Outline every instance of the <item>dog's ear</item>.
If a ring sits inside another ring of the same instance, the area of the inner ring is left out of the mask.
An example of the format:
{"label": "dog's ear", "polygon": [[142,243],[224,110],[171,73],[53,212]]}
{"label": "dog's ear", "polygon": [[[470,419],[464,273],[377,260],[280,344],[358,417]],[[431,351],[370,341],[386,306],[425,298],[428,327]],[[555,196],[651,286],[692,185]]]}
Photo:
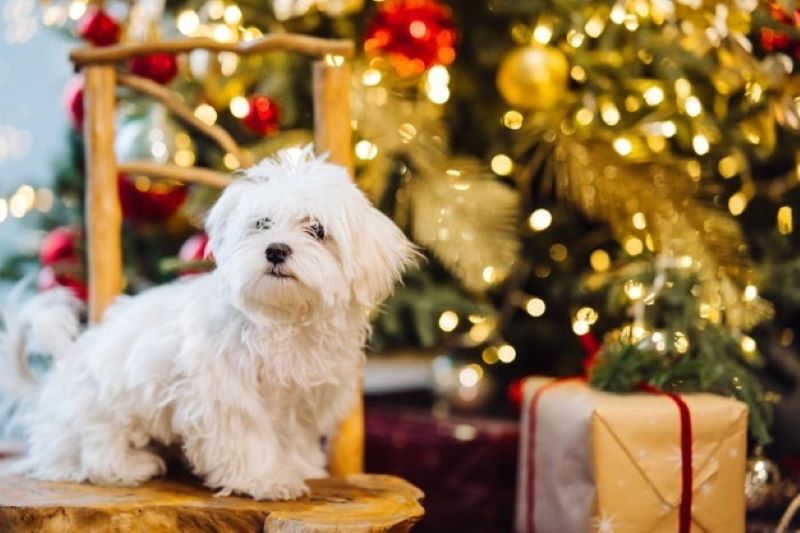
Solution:
{"label": "dog's ear", "polygon": [[405,270],[416,262],[421,256],[414,245],[406,237],[398,226],[388,217],[363,198],[363,210],[359,208],[355,222],[357,228],[352,239],[353,278],[352,283],[355,299],[362,305],[372,309],[389,296]]}
{"label": "dog's ear", "polygon": [[224,190],[207,215],[205,223],[205,229],[209,239],[206,253],[220,258],[225,241],[225,235],[228,223],[236,207],[240,202],[244,193],[252,183],[251,179],[244,177],[239,177]]}

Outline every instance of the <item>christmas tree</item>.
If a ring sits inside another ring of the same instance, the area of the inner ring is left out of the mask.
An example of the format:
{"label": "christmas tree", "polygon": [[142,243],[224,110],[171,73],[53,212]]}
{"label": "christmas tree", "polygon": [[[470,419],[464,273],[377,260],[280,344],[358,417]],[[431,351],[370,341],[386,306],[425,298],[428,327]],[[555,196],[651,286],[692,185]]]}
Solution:
{"label": "christmas tree", "polygon": [[[75,45],[113,46],[117,43],[199,35],[226,42],[247,41],[268,33],[290,32],[351,39],[357,43],[352,92],[356,181],[377,205],[392,216],[429,257],[376,316],[371,344],[375,353],[399,346],[437,349],[449,358],[439,382],[452,382],[467,404],[513,413],[505,397],[518,377],[533,373],[581,373],[583,358],[593,356],[587,371],[595,386],[629,391],[642,382],[677,390],[709,390],[738,396],[751,405],[751,429],[759,442],[769,442],[769,403],[777,397],[762,390],[751,369],[794,345],[794,311],[799,303],[793,225],[800,118],[795,63],[800,57],[791,5],[742,0],[718,2],[492,0],[485,2],[422,0],[312,0],[147,2],[91,4],[76,0],[43,5],[43,22],[75,36]],[[185,60],[159,53],[130,63],[128,72],[179,91],[202,123],[223,125],[256,159],[311,140],[312,119],[306,60],[286,52],[241,59],[226,53],[195,52]],[[201,220],[217,194],[208,188],[120,174],[120,198],[125,216],[125,264],[128,293],[208,268]],[[52,229],[38,256],[40,289],[63,284],[86,296],[81,239],[83,189],[81,80],[78,76],[66,90],[67,109],[74,126],[68,137],[73,158],[56,170],[56,208],[46,222]],[[120,90],[116,150],[120,161],[147,160],[233,171],[241,164],[158,104]],[[7,277],[18,276],[24,256],[2,268]],[[493,380],[494,394],[473,393]]]}

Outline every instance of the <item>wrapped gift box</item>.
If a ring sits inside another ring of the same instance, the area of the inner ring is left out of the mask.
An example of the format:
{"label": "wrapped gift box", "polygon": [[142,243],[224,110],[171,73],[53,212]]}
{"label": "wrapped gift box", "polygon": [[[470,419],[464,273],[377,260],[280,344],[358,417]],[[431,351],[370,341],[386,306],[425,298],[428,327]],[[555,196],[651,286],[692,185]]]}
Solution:
{"label": "wrapped gift box", "polygon": [[545,378],[531,378],[526,384],[522,421],[516,528],[519,532],[562,533],[597,531],[606,533],[675,532],[679,531],[733,533],[744,531],[745,510],[744,493],[747,407],[738,401],[710,394],[692,394],[679,397],[688,409],[682,424],[678,401],[663,394],[643,393],[620,395],[592,390],[583,380],[553,381]]}

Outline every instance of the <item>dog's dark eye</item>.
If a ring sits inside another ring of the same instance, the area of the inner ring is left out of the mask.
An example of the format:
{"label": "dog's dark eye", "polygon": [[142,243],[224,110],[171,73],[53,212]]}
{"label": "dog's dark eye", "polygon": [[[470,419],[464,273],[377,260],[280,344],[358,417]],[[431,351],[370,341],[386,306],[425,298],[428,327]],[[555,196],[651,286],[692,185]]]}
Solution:
{"label": "dog's dark eye", "polygon": [[319,240],[324,239],[325,235],[325,231],[323,226],[318,222],[316,222],[311,225],[310,230],[313,235]]}
{"label": "dog's dark eye", "polygon": [[272,224],[272,222],[270,218],[266,217],[261,217],[263,218],[258,219],[255,224],[255,228],[258,230],[265,230],[271,228]]}

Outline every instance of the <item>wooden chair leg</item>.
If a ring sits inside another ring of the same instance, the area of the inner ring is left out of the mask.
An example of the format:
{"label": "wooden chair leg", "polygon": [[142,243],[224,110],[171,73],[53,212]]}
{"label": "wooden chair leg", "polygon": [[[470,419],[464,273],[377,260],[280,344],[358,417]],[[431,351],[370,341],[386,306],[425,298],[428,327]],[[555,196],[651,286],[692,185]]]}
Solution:
{"label": "wooden chair leg", "polygon": [[[315,62],[313,66],[313,83],[315,127],[314,132],[315,145],[318,152],[329,152],[331,161],[344,166],[352,173],[352,134],[350,104],[351,70],[349,65],[339,58],[330,57],[325,60]],[[364,466],[364,432],[363,389],[360,376],[357,388],[357,398],[351,411],[342,422],[332,438],[329,457],[329,466],[332,476],[343,476],[363,472]]]}
{"label": "wooden chair leg", "polygon": [[84,68],[84,106],[86,110],[85,132],[86,172],[86,225],[88,249],[89,295],[89,318],[92,323],[99,323],[105,310],[122,289],[121,229],[121,208],[119,202],[117,179],[117,170],[113,145],[114,141],[115,75],[114,67],[110,65],[92,65]]}

